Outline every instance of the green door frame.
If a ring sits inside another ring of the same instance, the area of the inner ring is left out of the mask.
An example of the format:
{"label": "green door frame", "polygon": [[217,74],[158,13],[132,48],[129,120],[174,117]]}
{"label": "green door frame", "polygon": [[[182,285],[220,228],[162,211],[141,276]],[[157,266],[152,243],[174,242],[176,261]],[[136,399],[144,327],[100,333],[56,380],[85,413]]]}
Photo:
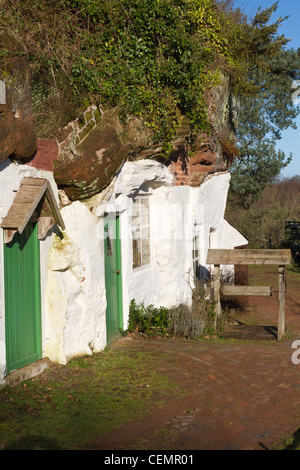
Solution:
{"label": "green door frame", "polygon": [[4,279],[5,301],[5,328],[6,350],[6,372],[8,373],[15,369],[19,369],[37,360],[42,358],[41,294],[40,279],[40,248],[37,233],[37,224],[28,223],[22,234],[16,233],[13,239],[10,243],[4,244]]}
{"label": "green door frame", "polygon": [[107,343],[109,343],[119,336],[119,329],[123,328],[123,313],[122,290],[121,252],[120,233],[120,219],[118,214],[104,214],[104,230],[105,236],[104,243],[105,265],[105,280],[107,307],[106,312],[106,329]]}

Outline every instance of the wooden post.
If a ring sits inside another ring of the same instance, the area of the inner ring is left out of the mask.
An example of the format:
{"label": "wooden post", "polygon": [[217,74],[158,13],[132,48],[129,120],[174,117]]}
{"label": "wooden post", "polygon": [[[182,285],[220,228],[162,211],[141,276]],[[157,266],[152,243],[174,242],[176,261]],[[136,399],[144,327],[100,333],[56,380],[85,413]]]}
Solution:
{"label": "wooden post", "polygon": [[278,341],[282,340],[285,334],[285,266],[279,266],[279,306],[278,327]]}
{"label": "wooden post", "polygon": [[214,265],[214,299],[216,303],[216,312],[215,325],[215,329],[216,329],[218,317],[219,319],[221,315],[221,310],[220,291],[220,265]]}
{"label": "wooden post", "polygon": [[[206,264],[214,266],[214,297],[216,304],[216,314],[215,327],[218,318],[221,314],[220,289],[220,265],[279,265],[279,300],[278,331],[277,338],[279,342],[284,338],[285,334],[285,265],[291,264],[291,249],[267,250],[235,249],[209,249],[207,255]],[[225,287],[223,289],[223,295],[272,295],[272,288],[266,287],[242,286]]]}

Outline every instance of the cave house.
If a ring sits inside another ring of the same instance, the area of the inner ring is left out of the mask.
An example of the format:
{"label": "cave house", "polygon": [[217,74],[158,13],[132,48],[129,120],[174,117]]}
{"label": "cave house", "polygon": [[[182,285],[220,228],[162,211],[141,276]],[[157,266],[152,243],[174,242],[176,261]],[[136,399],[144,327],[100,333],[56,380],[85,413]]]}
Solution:
{"label": "cave house", "polygon": [[[127,328],[130,300],[150,305],[170,307],[184,303],[190,305],[196,279],[205,280],[210,267],[206,265],[207,248],[235,248],[248,243],[224,218],[229,181],[228,160],[222,144],[214,135],[199,139],[192,157],[187,155],[184,125],[174,144],[174,150],[168,162],[160,159],[161,147],[149,145],[149,135],[138,119],[132,118],[121,124],[114,109],[102,113],[96,106],[89,106],[81,120],[74,120],[61,130],[55,139],[35,138],[29,114],[12,107],[12,100],[3,98],[0,107],[0,221],[2,234],[0,240],[0,384],[13,372],[44,358],[64,365],[74,356],[102,350],[118,333],[120,328]],[[218,115],[224,115],[227,105],[222,101]]]}

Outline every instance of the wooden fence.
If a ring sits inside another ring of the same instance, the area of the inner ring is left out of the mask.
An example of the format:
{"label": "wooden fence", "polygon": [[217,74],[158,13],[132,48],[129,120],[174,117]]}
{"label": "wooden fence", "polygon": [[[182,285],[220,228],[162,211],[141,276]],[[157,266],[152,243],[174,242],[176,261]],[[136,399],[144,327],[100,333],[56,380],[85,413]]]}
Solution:
{"label": "wooden fence", "polygon": [[223,286],[221,289],[220,270],[220,265],[278,265],[279,283],[279,301],[278,328],[277,337],[278,341],[282,340],[285,334],[285,266],[291,263],[291,252],[289,249],[271,250],[231,249],[233,250],[223,249],[209,249],[207,257],[207,265],[214,265],[214,296],[216,303],[217,317],[221,316],[221,302],[220,298],[221,292],[225,295],[230,296],[269,296],[273,295],[273,291],[272,287],[260,286]]}

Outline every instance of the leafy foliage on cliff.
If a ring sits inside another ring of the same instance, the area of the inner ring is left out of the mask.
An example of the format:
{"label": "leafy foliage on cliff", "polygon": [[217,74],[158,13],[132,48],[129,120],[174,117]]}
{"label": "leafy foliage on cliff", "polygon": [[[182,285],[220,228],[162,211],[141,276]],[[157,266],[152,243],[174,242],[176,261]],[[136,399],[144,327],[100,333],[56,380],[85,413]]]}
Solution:
{"label": "leafy foliage on cliff", "polygon": [[[153,131],[155,141],[164,141],[166,154],[170,148],[170,144],[184,116],[189,119],[192,133],[196,134],[200,130],[209,131],[211,123],[208,122],[206,93],[220,81],[222,72],[228,73],[237,94],[254,93],[258,86],[249,79],[249,65],[265,70],[265,56],[274,57],[282,48],[287,41],[276,34],[282,19],[268,25],[269,11],[258,12],[253,22],[248,22],[239,10],[233,8],[233,0],[100,0],[2,0],[0,14],[1,28],[19,40],[32,66],[32,97],[37,133],[49,136],[76,116],[77,112],[93,102],[103,109],[118,105],[121,117],[133,114],[143,119]],[[11,54],[9,48],[0,52],[3,56]]]}
{"label": "leafy foliage on cliff", "polygon": [[[267,49],[273,30],[258,23],[251,27],[244,22],[241,14],[231,8],[231,1],[193,0],[92,0],[2,0],[0,16],[1,26],[15,36],[23,44],[24,50],[32,65],[33,101],[37,125],[45,124],[44,134],[51,131],[47,126],[51,122],[49,109],[55,117],[52,121],[53,126],[64,123],[57,117],[65,115],[66,121],[80,108],[92,101],[98,103],[100,107],[118,106],[123,116],[133,114],[142,117],[154,131],[158,141],[162,138],[169,143],[184,116],[188,116],[193,131],[208,130],[205,92],[219,80],[221,70],[227,70],[239,86],[248,85],[245,76],[247,60],[261,53],[258,47]],[[11,53],[8,49],[1,54]]]}

